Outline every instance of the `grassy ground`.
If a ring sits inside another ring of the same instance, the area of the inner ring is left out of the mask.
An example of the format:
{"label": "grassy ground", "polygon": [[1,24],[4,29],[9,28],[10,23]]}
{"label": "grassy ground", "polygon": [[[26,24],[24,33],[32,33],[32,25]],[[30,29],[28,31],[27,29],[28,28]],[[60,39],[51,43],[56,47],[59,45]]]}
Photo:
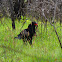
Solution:
{"label": "grassy ground", "polygon": [[[11,19],[7,18],[4,19],[4,18],[0,20],[0,62],[62,62],[62,50],[61,50],[59,42],[52,26],[48,23],[47,28],[47,34],[45,30],[44,32],[44,23],[42,26],[42,35],[41,32],[41,24],[39,21],[38,24],[37,37],[34,36],[33,39],[33,44],[31,47],[28,42],[27,45],[24,45],[22,40],[14,39],[15,35],[16,37],[18,33],[19,34],[22,29],[23,31],[23,29],[27,28],[30,23],[30,22],[28,19],[21,30],[21,28],[22,24],[23,25],[22,21],[24,20],[19,21],[21,22],[15,21],[16,25],[16,29],[14,30],[12,30],[12,28],[11,23],[12,25]],[[56,28],[58,33],[61,40],[62,42],[62,27],[57,27],[59,26],[59,22],[57,23],[56,24]]]}

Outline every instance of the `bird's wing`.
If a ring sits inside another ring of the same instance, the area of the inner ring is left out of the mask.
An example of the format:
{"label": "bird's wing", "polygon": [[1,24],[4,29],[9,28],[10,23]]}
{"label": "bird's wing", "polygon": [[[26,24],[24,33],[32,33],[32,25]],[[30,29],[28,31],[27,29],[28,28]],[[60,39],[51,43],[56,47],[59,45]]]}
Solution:
{"label": "bird's wing", "polygon": [[26,29],[21,32],[22,36],[29,36],[30,34],[28,30]]}

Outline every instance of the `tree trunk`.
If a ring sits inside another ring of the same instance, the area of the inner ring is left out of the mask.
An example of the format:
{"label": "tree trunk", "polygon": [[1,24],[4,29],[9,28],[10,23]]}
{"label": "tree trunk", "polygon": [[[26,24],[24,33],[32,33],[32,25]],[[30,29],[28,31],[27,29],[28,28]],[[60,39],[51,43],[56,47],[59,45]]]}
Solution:
{"label": "tree trunk", "polygon": [[13,18],[12,21],[12,28],[15,29],[15,22]]}

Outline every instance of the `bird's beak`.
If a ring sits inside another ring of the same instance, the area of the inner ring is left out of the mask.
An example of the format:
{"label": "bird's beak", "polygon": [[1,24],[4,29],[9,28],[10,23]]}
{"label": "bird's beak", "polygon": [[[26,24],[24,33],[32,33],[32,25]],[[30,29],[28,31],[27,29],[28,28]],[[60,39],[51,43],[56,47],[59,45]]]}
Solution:
{"label": "bird's beak", "polygon": [[37,23],[33,25],[37,26],[36,27],[37,29],[38,25]]}
{"label": "bird's beak", "polygon": [[34,24],[35,26],[39,24],[36,24],[38,23]]}

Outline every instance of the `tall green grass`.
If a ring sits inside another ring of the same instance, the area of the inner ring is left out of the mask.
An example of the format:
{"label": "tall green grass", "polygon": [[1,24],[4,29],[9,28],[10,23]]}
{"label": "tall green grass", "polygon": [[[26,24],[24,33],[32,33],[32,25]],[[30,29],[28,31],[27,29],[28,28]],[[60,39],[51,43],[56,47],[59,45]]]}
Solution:
{"label": "tall green grass", "polygon": [[[24,28],[21,28],[23,24],[23,21],[25,21],[21,19],[18,23],[17,19],[15,22],[16,28],[15,30],[12,30],[12,24],[11,19],[7,18],[2,18],[0,21],[0,62],[62,62],[62,50],[61,50],[59,42],[54,30],[52,26],[48,23],[47,24],[47,34],[45,29],[45,32],[44,29],[44,23],[42,26],[42,34],[41,31],[41,22],[38,22],[37,37],[35,35],[33,38],[33,43],[31,47],[28,42],[27,45],[25,45],[23,44],[23,40],[21,39],[22,40],[16,39],[13,38],[18,35],[20,32],[21,31],[24,29],[26,29],[31,22],[30,20],[26,20],[26,22],[23,27]],[[62,26],[61,28],[58,21],[55,25],[56,27],[56,29],[60,38],[62,44]]]}

